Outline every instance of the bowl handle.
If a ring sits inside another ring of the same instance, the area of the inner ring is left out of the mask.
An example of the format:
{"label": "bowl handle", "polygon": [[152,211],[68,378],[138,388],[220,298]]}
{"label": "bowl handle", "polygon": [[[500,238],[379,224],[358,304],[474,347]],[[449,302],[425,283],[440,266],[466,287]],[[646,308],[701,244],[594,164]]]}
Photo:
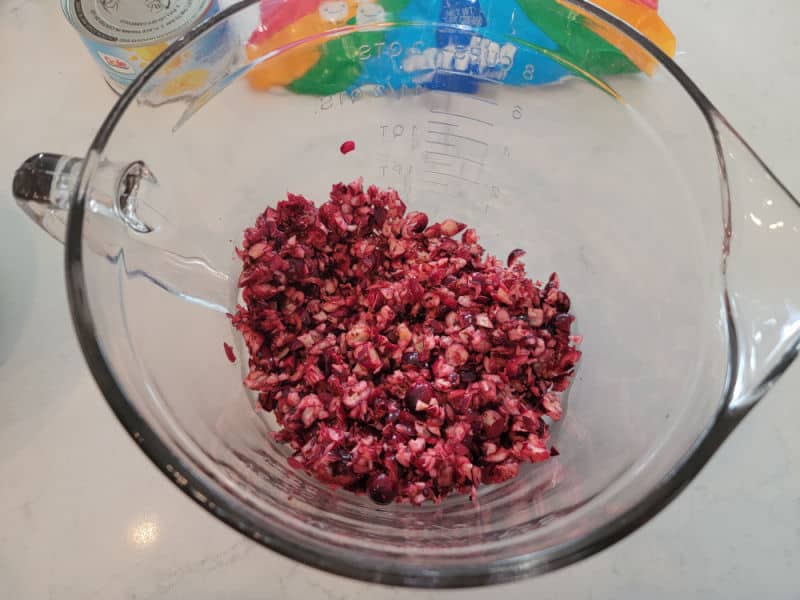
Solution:
{"label": "bowl handle", "polygon": [[[230,312],[235,305],[235,289],[227,273],[212,266],[199,248],[197,253],[175,252],[174,239],[189,228],[184,223],[173,224],[151,206],[159,191],[157,179],[144,162],[119,163],[98,159],[95,154],[91,163],[90,183],[82,192],[85,210],[100,219],[93,219],[93,227],[83,228],[82,241],[95,253],[121,265],[130,277],[144,277],[165,291],[186,300],[224,314]],[[84,167],[84,159],[48,153],[40,153],[29,158],[17,170],[12,183],[13,194],[19,206],[36,223],[56,240],[65,242],[67,216],[78,191]],[[211,231],[202,231],[186,237],[207,240],[210,246],[222,247],[219,240],[214,241]]]}
{"label": "bowl handle", "polygon": [[[13,178],[12,191],[17,203],[28,216],[54,238],[63,243],[66,229],[66,216],[73,194],[77,188],[84,162],[83,159],[50,153],[39,153],[26,160],[17,170]],[[155,185],[157,181],[147,166],[141,160],[124,165],[105,161],[99,164],[92,178],[97,182],[96,189],[103,189],[103,193],[93,195],[92,211],[118,217],[137,233],[149,233],[154,228],[140,220],[137,212],[140,192],[146,185]]]}
{"label": "bowl handle", "polygon": [[66,212],[70,202],[71,195],[76,186],[83,161],[77,158],[48,153],[39,153],[26,160],[17,170],[13,178],[12,191],[19,206],[30,218],[55,239],[63,243],[66,224]]}

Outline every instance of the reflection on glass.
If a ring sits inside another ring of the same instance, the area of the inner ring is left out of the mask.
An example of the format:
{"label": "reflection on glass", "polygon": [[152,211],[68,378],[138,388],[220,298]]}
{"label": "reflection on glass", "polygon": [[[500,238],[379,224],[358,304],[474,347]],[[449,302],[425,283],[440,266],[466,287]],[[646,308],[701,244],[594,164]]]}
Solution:
{"label": "reflection on glass", "polygon": [[135,546],[148,546],[157,541],[159,534],[159,528],[158,524],[155,520],[148,518],[144,518],[135,523],[131,528],[130,533],[130,538]]}

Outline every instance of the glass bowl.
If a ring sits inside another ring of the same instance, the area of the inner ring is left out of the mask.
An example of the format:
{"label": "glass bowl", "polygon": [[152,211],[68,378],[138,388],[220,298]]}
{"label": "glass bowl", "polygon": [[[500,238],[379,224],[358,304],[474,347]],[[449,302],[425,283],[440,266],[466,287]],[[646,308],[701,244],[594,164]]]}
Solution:
{"label": "glass bowl", "polygon": [[[799,341],[800,214],[796,201],[667,54],[621,20],[582,0],[525,1],[526,15],[504,12],[509,3],[484,1],[483,20],[407,19],[395,0],[376,7],[336,1],[310,25],[290,27],[257,52],[238,55],[224,77],[163,103],[163,85],[170,84],[170,63],[224,28],[239,49],[254,29],[270,31],[282,12],[302,3],[246,0],[221,11],[161,54],[120,98],[82,159],[44,153],[27,160],[15,175],[14,192],[22,208],[65,246],[66,283],[76,331],[93,375],[118,418],[147,455],[172,481],[213,515],[261,544],[306,564],[358,579],[409,586],[471,586],[507,581],[555,569],[598,551],[629,533],[659,511],[686,485],[797,354]],[[286,464],[287,449],[269,437],[276,424],[254,410],[255,397],[242,386],[247,353],[225,313],[236,309],[239,264],[234,251],[244,228],[290,191],[324,202],[332,183],[362,177],[369,183],[397,189],[412,210],[425,210],[435,219],[454,218],[476,227],[487,250],[500,257],[517,247],[527,250],[527,271],[536,279],[556,270],[572,299],[584,355],[568,394],[565,417],[552,431],[561,456],[523,468],[516,480],[481,488],[476,500],[452,496],[441,504],[377,506],[368,499],[324,486]],[[607,41],[605,51],[582,51],[587,30]],[[298,84],[296,65],[319,60],[312,77]],[[547,42],[528,22],[549,24],[558,42]],[[764,261],[782,264],[786,277],[776,279]],[[227,361],[222,343],[234,345],[237,363]],[[353,139],[357,150],[345,155],[338,148]]]}

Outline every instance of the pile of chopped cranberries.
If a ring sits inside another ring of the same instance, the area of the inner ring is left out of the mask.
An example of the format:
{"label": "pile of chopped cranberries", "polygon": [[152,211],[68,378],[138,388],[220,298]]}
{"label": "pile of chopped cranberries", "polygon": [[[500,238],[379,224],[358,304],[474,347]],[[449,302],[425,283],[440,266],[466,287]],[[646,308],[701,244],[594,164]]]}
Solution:
{"label": "pile of chopped cranberries", "polygon": [[472,493],[480,483],[498,483],[517,476],[521,463],[542,462],[558,452],[549,446],[548,418],[557,421],[562,415],[560,396],[582,353],[575,348],[581,338],[571,335],[570,300],[554,272],[545,285],[526,278],[519,249],[510,253],[506,266],[483,251],[475,230],[449,219],[433,224],[423,212],[409,212],[395,190],[364,189],[361,181],[333,186],[329,201],[318,208],[303,197],[290,194],[274,208],[268,208],[244,234],[243,247],[237,251],[244,265],[239,281],[243,303],[231,317],[249,349],[249,372],[244,384],[258,393],[260,407],[274,414],[281,429],[273,435],[294,450],[288,462],[323,482],[368,495],[377,503],[440,501],[451,492]]}

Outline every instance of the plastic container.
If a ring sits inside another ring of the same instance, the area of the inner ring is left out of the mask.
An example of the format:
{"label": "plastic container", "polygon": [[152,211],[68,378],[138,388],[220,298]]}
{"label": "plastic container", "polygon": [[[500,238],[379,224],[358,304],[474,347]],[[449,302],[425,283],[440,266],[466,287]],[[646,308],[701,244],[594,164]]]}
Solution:
{"label": "plastic container", "polygon": [[[198,24],[219,12],[218,0],[150,0],[131,2],[123,0],[61,0],[62,10],[100,68],[109,86],[117,93],[122,93],[150,63],[174,41]],[[174,56],[149,88],[147,100],[155,105],[187,95],[198,95],[207,89],[209,82],[230,65],[233,56],[227,28],[222,26],[191,49]]]}

